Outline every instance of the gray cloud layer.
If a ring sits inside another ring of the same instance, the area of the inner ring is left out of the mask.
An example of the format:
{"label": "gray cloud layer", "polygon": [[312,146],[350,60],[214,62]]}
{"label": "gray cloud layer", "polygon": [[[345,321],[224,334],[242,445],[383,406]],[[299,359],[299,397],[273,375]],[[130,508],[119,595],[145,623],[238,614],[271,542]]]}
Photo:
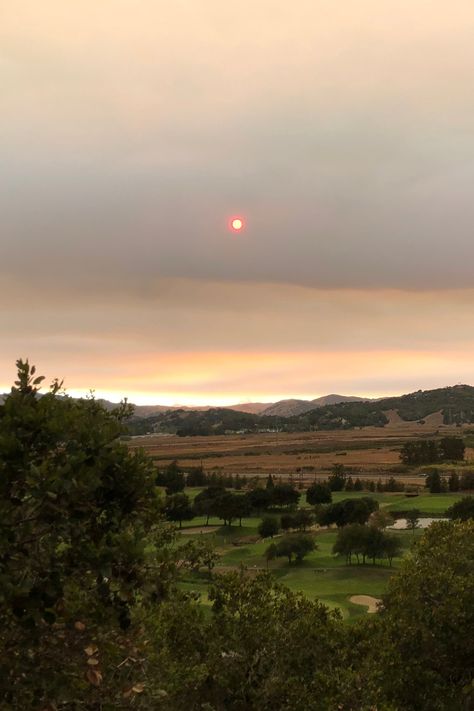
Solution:
{"label": "gray cloud layer", "polygon": [[[471,285],[474,161],[473,96],[465,84],[474,69],[474,13],[471,2],[457,2],[455,14],[441,2],[361,2],[341,8],[321,0],[296,4],[245,1],[230,9],[213,0],[198,4],[157,2],[84,3],[75,8],[51,1],[45,3],[19,2],[4,10],[2,79],[4,102],[2,133],[5,177],[1,189],[3,273],[55,269],[147,279],[164,276],[287,282],[326,287],[458,287]],[[231,237],[225,228],[228,215],[238,212],[248,218],[248,230],[239,238]]]}
{"label": "gray cloud layer", "polygon": [[[320,394],[339,385],[363,394],[422,385],[470,378],[473,261],[474,95],[470,90],[474,68],[474,11],[471,0],[460,0],[447,7],[443,0],[360,0],[344,3],[327,0],[241,0],[231,3],[220,0],[84,0],[80,2],[17,0],[0,9],[0,83],[1,87],[0,272],[2,355],[0,376],[6,384],[13,358],[22,353],[43,359],[56,369],[67,361],[73,382],[139,392],[176,393]],[[228,233],[228,217],[242,213],[248,225],[239,236]],[[217,362],[219,352],[226,355],[226,367]],[[146,376],[133,376],[143,363]],[[354,372],[346,370],[353,354]]]}

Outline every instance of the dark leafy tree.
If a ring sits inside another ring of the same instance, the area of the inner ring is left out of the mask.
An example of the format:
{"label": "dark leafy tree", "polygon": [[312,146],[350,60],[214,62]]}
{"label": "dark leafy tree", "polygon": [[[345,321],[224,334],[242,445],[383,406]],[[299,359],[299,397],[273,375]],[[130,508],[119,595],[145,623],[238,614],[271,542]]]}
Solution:
{"label": "dark leafy tree", "polygon": [[351,476],[347,476],[349,477],[346,480],[345,487],[344,487],[346,491],[353,491],[354,489],[354,482]]}
{"label": "dark leafy tree", "polygon": [[403,463],[407,465],[417,466],[425,464],[431,464],[440,461],[440,454],[436,440],[414,440],[405,443],[402,447],[400,454],[400,457]]}
{"label": "dark leafy tree", "polygon": [[304,557],[317,548],[313,537],[307,534],[292,534],[285,536],[275,544],[274,553],[276,557],[287,557],[290,565],[295,557],[297,562],[302,561]]}
{"label": "dark leafy tree", "polygon": [[225,489],[220,486],[210,486],[197,495],[194,500],[194,511],[196,516],[206,516],[206,525],[209,525],[209,518],[216,515],[215,501],[225,493]]}
{"label": "dark leafy tree", "polygon": [[299,530],[306,531],[306,528],[310,527],[313,525],[315,518],[313,513],[307,509],[298,509],[293,516],[293,527]]}
{"label": "dark leafy tree", "polygon": [[286,506],[289,507],[297,505],[301,494],[290,484],[277,484],[271,491],[271,498],[272,506],[278,507],[282,507]]}
{"label": "dark leafy tree", "polygon": [[440,457],[441,461],[460,461],[464,460],[465,452],[465,445],[462,438],[453,436],[448,436],[441,439],[438,446],[439,447]]}
{"label": "dark leafy tree", "polygon": [[372,512],[378,509],[378,502],[369,497],[363,497],[356,499],[348,499],[325,506],[321,506],[317,513],[317,520],[320,525],[325,526],[335,524],[340,527],[353,523],[358,523],[363,524],[367,522]]}
{"label": "dark leafy tree", "polygon": [[195,512],[187,495],[183,493],[177,493],[166,497],[164,508],[166,518],[170,521],[179,523],[179,528],[182,528],[182,521],[191,520],[195,517]]}
{"label": "dark leafy tree", "polygon": [[384,554],[384,545],[385,535],[382,530],[374,527],[367,527],[367,536],[365,541],[364,552],[367,557],[372,560],[372,561],[375,566],[376,558],[382,558]]}
{"label": "dark leafy tree", "polygon": [[340,556],[344,556],[347,564],[352,565],[352,556],[356,555],[358,564],[360,561],[359,556],[362,556],[364,564],[366,554],[365,550],[366,546],[366,541],[368,534],[368,528],[360,524],[352,524],[344,527],[339,530],[337,538],[333,548],[333,553]]}
{"label": "dark leafy tree", "polygon": [[[474,521],[463,522],[435,522],[427,529],[410,556],[403,561],[400,574],[390,578],[388,593],[384,595],[378,637],[381,643],[368,654],[367,665],[376,671],[379,695],[386,695],[391,707],[408,711],[441,711],[472,708],[473,700],[474,638],[472,634],[474,627]],[[389,663],[390,675],[385,674]]]}
{"label": "dark leafy tree", "polygon": [[166,487],[166,494],[169,495],[184,491],[186,481],[184,474],[176,460],[173,460],[163,471],[158,473],[156,481],[158,485]]}
{"label": "dark leafy tree", "polygon": [[407,528],[411,529],[414,536],[415,529],[419,527],[420,523],[419,524],[420,511],[417,509],[412,509],[414,510],[407,511],[405,515]]}
{"label": "dark leafy tree", "polygon": [[323,483],[313,483],[308,489],[306,493],[306,498],[308,503],[313,506],[321,504],[331,503],[332,497],[331,490],[327,484]]}
{"label": "dark leafy tree", "polygon": [[393,558],[394,558],[400,555],[402,548],[402,544],[399,538],[392,534],[384,534],[383,551],[383,555],[388,559],[390,567],[392,566]]}
{"label": "dark leafy tree", "polygon": [[402,482],[398,481],[392,476],[386,482],[383,487],[384,491],[391,492],[399,492],[404,490],[404,485]]}
{"label": "dark leafy tree", "polygon": [[242,526],[242,519],[249,516],[251,512],[251,506],[247,496],[238,494],[234,494],[234,509],[236,518],[239,520],[239,526]]}
{"label": "dark leafy tree", "polygon": [[279,524],[277,518],[269,516],[262,519],[261,523],[259,524],[258,529],[259,534],[262,538],[266,538],[271,537],[271,538],[278,533],[279,529]]}
{"label": "dark leafy tree", "polygon": [[344,488],[346,483],[347,475],[344,465],[340,464],[334,464],[332,468],[332,472],[328,480],[328,485],[331,491],[342,491]]}
{"label": "dark leafy tree", "polygon": [[213,570],[219,559],[219,554],[217,553],[213,544],[208,537],[203,536],[196,540],[190,540],[178,549],[178,554],[179,559],[185,562],[186,566],[197,573],[202,567],[206,568],[209,578],[211,578]]}
{"label": "dark leafy tree", "polygon": [[461,474],[460,481],[460,490],[465,491],[469,491],[474,490],[474,471],[466,471]]}
{"label": "dark leafy tree", "polygon": [[237,518],[241,518],[242,504],[245,502],[241,501],[241,494],[235,494],[225,491],[222,495],[214,500],[213,509],[216,516],[224,521],[224,525],[231,526],[233,521]]}
{"label": "dark leafy tree", "polygon": [[404,464],[417,466],[425,464],[432,464],[443,461],[459,461],[464,459],[465,449],[464,441],[458,437],[445,437],[438,441],[425,439],[409,441],[403,445],[400,454],[401,459]]}
{"label": "dark leafy tree", "polygon": [[[96,708],[99,696],[112,707],[120,708],[124,670],[116,666],[131,652],[130,641],[137,632],[133,621],[139,592],[143,606],[167,597],[176,562],[171,551],[172,533],[160,517],[160,503],[155,485],[156,469],[141,453],[131,453],[119,440],[131,411],[126,404],[109,413],[95,399],[74,400],[64,395],[57,380],[41,398],[38,392],[42,380],[28,362],[17,361],[18,379],[0,409],[0,707],[16,709],[73,708],[79,698],[82,708]],[[88,665],[84,647],[89,640],[95,640],[90,656],[95,661]],[[140,682],[135,669],[129,669],[130,681]],[[160,574],[155,573],[162,556]]]}
{"label": "dark leafy tree", "polygon": [[186,477],[186,485],[189,487],[197,487],[206,486],[207,482],[207,476],[205,472],[202,467],[194,467],[189,469]]}
{"label": "dark leafy tree", "polygon": [[393,525],[394,521],[393,517],[389,512],[384,509],[379,509],[370,514],[369,520],[369,525],[379,529],[384,530],[389,526]]}
{"label": "dark leafy tree", "polygon": [[470,496],[466,496],[455,503],[448,509],[446,513],[449,518],[463,521],[467,521],[474,518],[474,497]]}
{"label": "dark leafy tree", "polygon": [[456,471],[451,472],[451,473],[449,477],[448,484],[449,491],[454,492],[455,492],[459,491],[460,487],[460,480],[458,475]]}
{"label": "dark leafy tree", "polygon": [[283,513],[280,520],[281,524],[281,529],[285,531],[287,531],[293,528],[295,528],[295,524],[294,515],[289,513],[285,513],[284,515]]}
{"label": "dark leafy tree", "polygon": [[272,502],[272,491],[268,489],[255,488],[247,493],[246,495],[252,509],[257,512],[261,512],[267,510],[271,506]]}
{"label": "dark leafy tree", "polygon": [[429,490],[431,494],[441,493],[442,489],[442,483],[440,475],[438,470],[436,468],[427,474],[425,481],[425,485]]}
{"label": "dark leafy tree", "polygon": [[345,557],[348,564],[352,564],[352,556],[356,556],[358,565],[361,561],[364,565],[367,557],[375,564],[376,559],[388,559],[390,567],[392,564],[393,558],[399,554],[401,549],[400,539],[392,534],[388,534],[376,527],[357,524],[351,524],[340,529],[335,543],[333,547],[333,553]]}

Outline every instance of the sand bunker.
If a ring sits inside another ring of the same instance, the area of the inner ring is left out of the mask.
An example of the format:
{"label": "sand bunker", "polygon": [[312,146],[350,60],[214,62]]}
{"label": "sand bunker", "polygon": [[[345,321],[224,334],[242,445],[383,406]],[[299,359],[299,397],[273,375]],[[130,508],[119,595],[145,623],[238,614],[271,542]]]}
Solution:
{"label": "sand bunker", "polygon": [[381,600],[371,596],[365,595],[354,595],[349,598],[350,602],[359,605],[365,606],[368,608],[367,613],[377,613],[377,605]]}

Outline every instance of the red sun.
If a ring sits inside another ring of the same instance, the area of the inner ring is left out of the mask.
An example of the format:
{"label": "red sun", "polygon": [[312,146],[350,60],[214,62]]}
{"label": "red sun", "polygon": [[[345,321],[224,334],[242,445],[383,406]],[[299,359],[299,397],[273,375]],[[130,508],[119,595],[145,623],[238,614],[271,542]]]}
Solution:
{"label": "red sun", "polygon": [[243,219],[239,217],[233,217],[230,221],[230,225],[231,229],[235,232],[239,232],[243,230],[244,224]]}

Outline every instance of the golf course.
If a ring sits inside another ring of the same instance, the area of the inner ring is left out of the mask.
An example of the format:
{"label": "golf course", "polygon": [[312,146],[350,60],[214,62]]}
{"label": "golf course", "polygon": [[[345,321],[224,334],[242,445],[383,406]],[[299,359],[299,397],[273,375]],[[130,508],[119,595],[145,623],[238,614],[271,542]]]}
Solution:
{"label": "golf course", "polygon": [[[337,537],[337,528],[321,528],[314,526],[311,530],[317,548],[299,562],[288,563],[287,559],[282,558],[268,562],[264,553],[273,540],[278,541],[278,537],[262,539],[257,531],[262,517],[242,518],[242,525],[223,526],[221,520],[210,517],[208,527],[204,515],[184,523],[180,533],[180,539],[185,540],[204,538],[214,546],[219,557],[212,574],[226,571],[244,569],[248,575],[267,569],[280,582],[292,590],[302,592],[311,599],[318,598],[330,608],[339,608],[344,618],[350,621],[367,614],[369,600],[364,604],[356,604],[350,599],[360,595],[378,599],[383,595],[389,579],[399,568],[402,560],[422,533],[421,529],[393,531],[401,542],[401,553],[392,562],[392,567],[387,561],[372,563],[347,565],[345,558],[334,555],[332,551]],[[463,496],[451,493],[439,494],[424,493],[412,498],[399,493],[334,492],[332,501],[369,496],[378,502],[380,508],[392,513],[418,509],[421,517],[442,517],[448,508]],[[202,604],[209,604],[207,594],[210,578],[205,571],[187,573],[181,584],[185,590],[199,594]],[[201,489],[197,487],[185,490],[190,499],[194,499]],[[306,497],[301,495],[300,505],[306,508]]]}

